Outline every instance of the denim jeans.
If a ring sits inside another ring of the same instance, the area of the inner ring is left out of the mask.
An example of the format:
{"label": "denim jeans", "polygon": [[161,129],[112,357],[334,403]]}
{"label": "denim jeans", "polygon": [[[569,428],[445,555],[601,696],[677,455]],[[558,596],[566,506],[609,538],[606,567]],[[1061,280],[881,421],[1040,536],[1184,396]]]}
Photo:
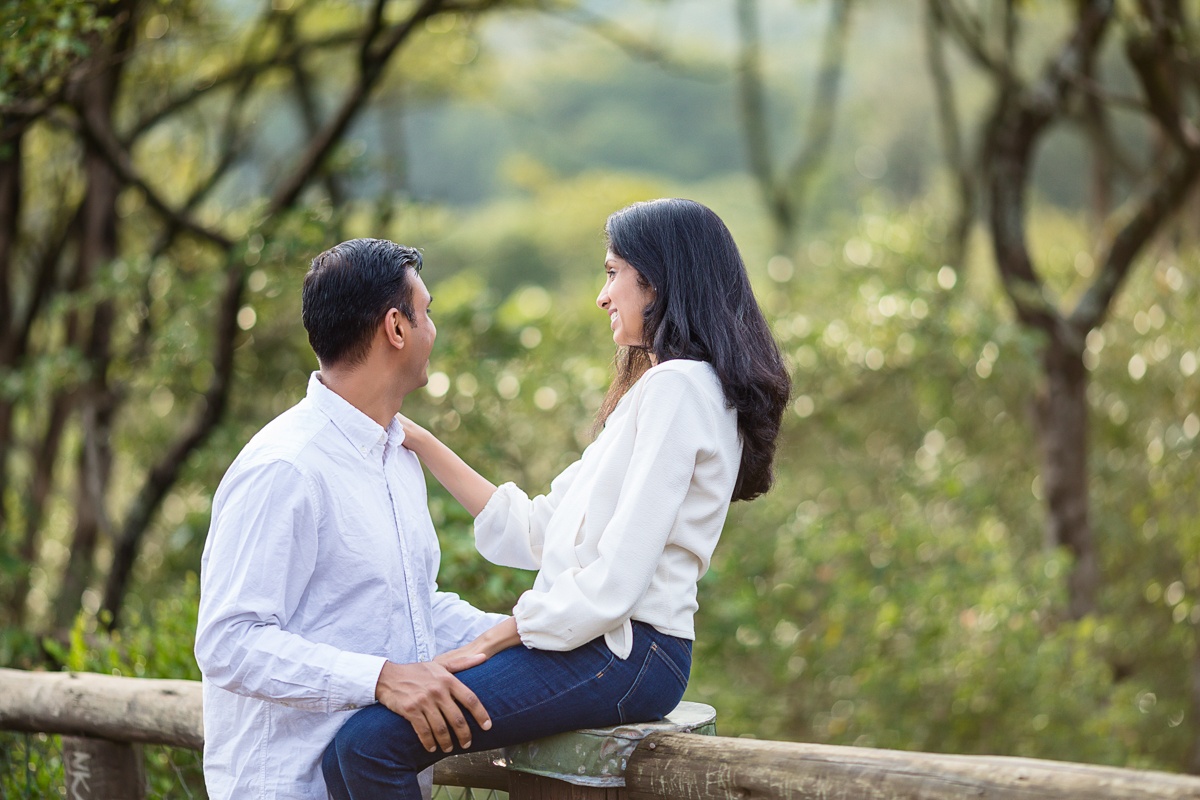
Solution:
{"label": "denim jeans", "polygon": [[376,798],[421,799],[417,773],[450,754],[503,747],[573,730],[661,719],[677,705],[686,687],[691,661],[691,641],[663,634],[646,623],[633,622],[633,648],[628,660],[618,659],[600,638],[569,652],[531,650],[519,645],[496,654],[483,664],[456,674],[459,679],[478,696],[493,722],[489,731],[483,731],[469,714],[465,715],[471,730],[471,747],[465,750],[457,745],[453,753],[427,752],[408,721],[379,704],[360,710],[344,725],[324,753],[322,768],[329,791],[334,800],[364,800]]}

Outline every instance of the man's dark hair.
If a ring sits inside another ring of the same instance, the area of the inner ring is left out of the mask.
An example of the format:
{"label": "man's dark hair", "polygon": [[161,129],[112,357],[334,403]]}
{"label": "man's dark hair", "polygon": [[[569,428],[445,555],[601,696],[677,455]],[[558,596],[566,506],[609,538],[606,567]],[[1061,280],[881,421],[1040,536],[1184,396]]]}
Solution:
{"label": "man's dark hair", "polygon": [[314,258],[304,280],[302,294],[302,319],[312,347],[322,365],[355,366],[363,361],[368,353],[377,328],[391,308],[396,308],[414,325],[416,318],[409,272],[419,272],[422,265],[422,255],[415,249],[384,240],[366,238],[346,241],[333,247]]}

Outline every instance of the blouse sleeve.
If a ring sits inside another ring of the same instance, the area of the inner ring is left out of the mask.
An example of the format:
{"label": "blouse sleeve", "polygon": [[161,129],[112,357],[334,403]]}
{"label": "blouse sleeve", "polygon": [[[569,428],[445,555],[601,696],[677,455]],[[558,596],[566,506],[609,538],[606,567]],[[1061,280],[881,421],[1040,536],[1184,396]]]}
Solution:
{"label": "blouse sleeve", "polygon": [[689,490],[697,461],[715,448],[714,420],[709,394],[680,371],[667,370],[647,376],[636,405],[634,440],[630,460],[622,475],[605,475],[593,491],[618,492],[614,511],[598,541],[598,558],[586,566],[559,574],[547,591],[530,590],[523,594],[513,611],[523,643],[528,647],[547,650],[571,650],[624,624],[649,587]]}
{"label": "blouse sleeve", "polygon": [[486,558],[496,565],[535,570],[540,568],[546,527],[556,508],[573,483],[580,467],[580,461],[576,461],[551,482],[551,492],[532,499],[512,482],[501,484],[474,521],[477,550]]}

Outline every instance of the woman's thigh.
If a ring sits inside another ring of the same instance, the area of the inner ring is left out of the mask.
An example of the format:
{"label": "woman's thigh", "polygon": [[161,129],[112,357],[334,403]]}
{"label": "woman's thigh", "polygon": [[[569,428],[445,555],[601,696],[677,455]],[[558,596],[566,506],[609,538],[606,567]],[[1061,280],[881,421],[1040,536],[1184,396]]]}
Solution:
{"label": "woman's thigh", "polygon": [[629,659],[617,659],[600,638],[574,650],[563,652],[531,650],[519,645],[496,655],[483,664],[456,676],[479,697],[493,722],[489,731],[472,731],[472,750],[502,747],[581,728],[607,727],[624,723],[660,719],[676,706],[686,687],[690,665],[690,643],[667,636],[642,623],[634,623],[634,645]]}
{"label": "woman's thigh", "polygon": [[[470,751],[493,749],[568,731],[663,718],[677,703],[685,689],[690,665],[690,643],[668,637],[643,624],[635,625],[634,648],[629,659],[617,659],[600,638],[571,652],[533,651],[520,645],[501,652],[477,667],[458,673],[457,677],[478,696],[493,723],[485,732],[467,715],[472,734]],[[378,704],[356,713],[337,736],[339,753],[345,745],[418,771],[448,755],[425,751],[407,720]]]}

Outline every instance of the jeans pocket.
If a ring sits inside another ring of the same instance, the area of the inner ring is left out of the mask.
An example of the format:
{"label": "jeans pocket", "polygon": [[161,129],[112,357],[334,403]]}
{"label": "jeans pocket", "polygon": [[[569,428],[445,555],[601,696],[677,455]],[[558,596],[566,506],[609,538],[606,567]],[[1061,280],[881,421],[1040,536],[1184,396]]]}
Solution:
{"label": "jeans pocket", "polygon": [[682,697],[687,685],[687,675],[667,652],[656,643],[652,642],[641,667],[630,688],[616,705],[622,723],[660,720],[674,709]]}

